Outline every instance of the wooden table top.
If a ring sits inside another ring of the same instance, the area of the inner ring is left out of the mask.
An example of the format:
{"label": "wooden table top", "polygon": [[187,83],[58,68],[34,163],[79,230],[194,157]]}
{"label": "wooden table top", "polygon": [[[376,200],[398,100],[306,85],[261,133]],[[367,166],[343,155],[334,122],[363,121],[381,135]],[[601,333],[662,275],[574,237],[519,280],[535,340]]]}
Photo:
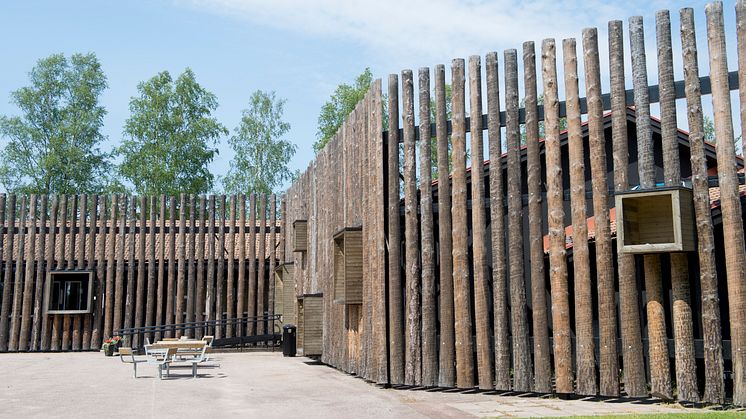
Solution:
{"label": "wooden table top", "polygon": [[201,348],[207,344],[207,342],[200,340],[180,340],[176,341],[159,341],[150,346],[153,348],[173,348],[182,349],[197,348]]}

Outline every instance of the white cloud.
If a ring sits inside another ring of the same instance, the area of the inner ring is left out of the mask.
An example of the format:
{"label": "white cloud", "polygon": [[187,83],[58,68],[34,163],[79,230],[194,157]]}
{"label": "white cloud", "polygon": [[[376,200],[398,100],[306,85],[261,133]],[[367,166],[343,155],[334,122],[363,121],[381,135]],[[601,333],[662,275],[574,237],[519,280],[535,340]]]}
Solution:
{"label": "white cloud", "polygon": [[[528,40],[539,41],[546,37],[579,37],[582,27],[597,26],[603,34],[609,19],[623,19],[634,14],[652,14],[649,1],[632,0],[623,2],[611,2],[600,0],[574,0],[562,2],[547,0],[516,2],[505,0],[490,1],[470,0],[414,0],[410,1],[394,0],[360,1],[338,0],[190,0],[189,4],[198,9],[246,20],[253,23],[309,35],[354,41],[378,55],[398,61],[406,57],[410,65],[426,60],[442,62],[449,58],[495,50],[500,51],[506,48],[520,48],[522,42]],[[666,8],[665,1],[654,1],[657,8]]]}

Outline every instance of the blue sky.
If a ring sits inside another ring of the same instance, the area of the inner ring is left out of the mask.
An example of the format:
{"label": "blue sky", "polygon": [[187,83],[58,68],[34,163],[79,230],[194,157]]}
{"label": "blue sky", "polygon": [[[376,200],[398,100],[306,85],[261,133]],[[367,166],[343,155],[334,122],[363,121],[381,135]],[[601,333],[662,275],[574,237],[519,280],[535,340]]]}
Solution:
{"label": "blue sky", "polygon": [[[538,46],[544,37],[578,37],[583,27],[598,26],[602,54],[606,54],[606,23],[613,19],[627,20],[630,15],[641,14],[646,18],[649,79],[655,82],[654,13],[661,8],[671,10],[675,46],[678,42],[678,8],[688,6],[696,8],[702,74],[706,73],[703,2],[631,1],[612,3],[596,0],[514,2],[467,0],[400,1],[386,0],[363,2],[336,0],[304,1],[240,0],[139,0],[131,1],[26,1],[4,2],[0,11],[0,114],[16,114],[16,110],[9,102],[9,92],[27,83],[27,74],[39,58],[55,53],[96,52],[110,83],[102,99],[108,111],[104,129],[110,147],[120,142],[123,123],[128,116],[128,101],[136,92],[137,83],[167,69],[174,75],[191,66],[200,83],[219,97],[218,119],[231,130],[236,126],[253,90],[272,90],[287,100],[286,117],[292,128],[288,138],[299,146],[291,168],[304,170],[312,158],[319,109],[339,83],[351,81],[368,65],[376,77],[385,78],[386,74],[442,63],[449,64],[452,58],[521,47],[521,41],[534,40]],[[218,175],[226,173],[232,152],[223,138],[219,156],[210,168]],[[734,40],[733,3],[725,3],[729,40]],[[674,52],[677,79],[681,78],[679,47]],[[735,54],[729,54],[730,69],[735,69]],[[735,51],[732,41],[729,50]]]}

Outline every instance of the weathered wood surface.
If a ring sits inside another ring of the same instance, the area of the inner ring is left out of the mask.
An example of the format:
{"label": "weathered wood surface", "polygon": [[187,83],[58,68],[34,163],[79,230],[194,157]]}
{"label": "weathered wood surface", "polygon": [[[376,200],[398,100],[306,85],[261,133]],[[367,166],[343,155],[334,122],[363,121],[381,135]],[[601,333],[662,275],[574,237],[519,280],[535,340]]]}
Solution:
{"label": "weathered wood surface", "polygon": [[744,282],[745,268],[743,223],[739,195],[739,184],[736,171],[736,154],[734,146],[733,122],[727,73],[728,69],[722,3],[717,2],[706,5],[707,30],[712,98],[714,116],[715,136],[718,140],[717,149],[717,160],[724,241],[724,247],[730,321],[731,343],[733,358],[733,402],[738,405],[746,405],[746,286]]}
{"label": "weathered wood surface", "polygon": [[[487,85],[489,156],[490,156],[489,177],[492,260],[493,294],[493,329],[494,343],[495,385],[498,390],[511,390],[510,367],[509,323],[508,316],[507,272],[505,253],[505,245],[504,194],[502,168],[502,141],[499,116],[500,109],[498,55],[494,52],[486,54],[486,77]],[[445,131],[445,121],[443,121],[442,130]],[[439,200],[442,199],[439,188]],[[445,164],[446,169],[448,163],[446,159]]]}
{"label": "weathered wood surface", "polygon": [[509,264],[511,329],[513,352],[513,389],[517,391],[531,391],[533,382],[533,370],[531,366],[526,292],[524,271],[523,234],[523,217],[521,191],[522,186],[519,114],[517,54],[515,49],[505,50],[505,84],[507,155],[508,225],[509,246],[508,253]]}
{"label": "weathered wood surface", "polygon": [[[453,278],[452,247],[451,184],[447,181],[438,181],[438,207],[439,277],[440,293],[439,308],[440,320],[439,366],[438,385],[446,387],[451,387],[455,385],[455,356]],[[435,69],[435,106],[438,178],[443,179],[447,178],[450,171],[449,137],[446,132],[447,116],[445,69],[445,65],[438,65]]]}
{"label": "weathered wood surface", "polygon": [[544,266],[542,209],[541,208],[541,164],[539,146],[539,128],[538,123],[536,69],[535,47],[533,42],[524,42],[523,47],[524,79],[524,103],[526,118],[525,130],[526,134],[525,142],[527,149],[527,175],[528,199],[529,233],[530,282],[532,305],[533,344],[534,362],[534,391],[546,393],[551,392],[551,379],[550,350],[548,332],[548,323]]}
{"label": "weathered wood surface", "polygon": [[456,386],[464,388],[474,387],[474,370],[470,286],[468,243],[466,167],[465,72],[463,59],[455,59],[452,63],[452,122],[453,126],[452,141],[453,146],[452,157],[453,162],[452,185],[452,207],[453,223],[452,227],[453,255],[454,313],[455,319],[454,325],[455,335],[456,365]]}
{"label": "weathered wood surface", "polygon": [[583,31],[583,51],[588,109],[589,150],[592,182],[595,247],[595,257],[599,320],[599,370],[600,376],[599,393],[604,396],[619,396],[619,384],[617,344],[617,322],[613,259],[610,226],[606,147],[603,125],[603,107],[601,99],[601,79],[597,29],[591,28]]}
{"label": "weathered wood surface", "polygon": [[704,343],[705,386],[702,401],[708,403],[722,403],[724,399],[724,386],[721,321],[720,316],[720,303],[718,295],[718,276],[716,267],[714,230],[711,213],[707,167],[704,148],[704,126],[694,18],[694,11],[690,8],[683,8],[680,13],[681,36],[689,134],[693,195],[698,242],[699,275],[702,311],[701,315]]}
{"label": "weathered wood surface", "polygon": [[405,306],[406,329],[405,334],[405,385],[418,385],[421,378],[421,326],[420,303],[420,277],[418,211],[416,169],[416,152],[414,110],[414,85],[412,70],[404,70],[401,77],[403,102],[402,109],[402,115],[404,154],[403,170],[404,182],[405,251],[405,293],[406,297]]}
{"label": "weathered wood surface", "polygon": [[[618,248],[617,260],[619,283],[620,317],[620,328],[622,343],[624,391],[630,396],[638,398],[647,394],[641,333],[640,317],[634,259],[633,255],[620,253]],[[614,192],[629,190],[629,179],[626,107],[625,92],[623,26],[621,21],[611,21],[609,25],[609,52],[612,119],[612,132],[614,175]]]}
{"label": "weathered wood surface", "polygon": [[[433,213],[432,180],[432,151],[431,146],[433,137],[430,128],[431,113],[430,98],[430,74],[428,68],[420,68],[419,73],[419,118],[420,122],[419,135],[421,139],[419,150],[420,236],[421,267],[422,329],[422,386],[438,386],[438,356],[436,300],[437,296],[435,268],[435,247]],[[366,244],[366,248],[372,247],[376,244],[369,239]],[[368,166],[369,173],[375,173],[375,168]],[[374,265],[376,260],[366,260],[367,264]],[[370,294],[369,299],[376,298],[375,294]],[[369,200],[367,208],[374,204]],[[374,143],[367,141],[370,147]],[[373,160],[369,152],[368,159]],[[364,250],[364,255],[371,255]],[[373,224],[374,220],[368,220]],[[373,236],[368,233],[369,238]]]}
{"label": "weathered wood surface", "polygon": [[573,268],[575,311],[576,356],[576,393],[583,395],[595,395],[598,390],[596,378],[595,345],[593,337],[592,286],[588,241],[585,182],[585,167],[586,155],[582,133],[578,83],[576,44],[575,39],[564,39],[563,44],[563,54],[567,111],[571,207],[573,250]]}
{"label": "weathered wood surface", "polygon": [[[644,255],[645,286],[647,299],[646,307],[648,326],[650,384],[650,393],[656,397],[667,399],[673,398],[667,342],[665,319],[662,297],[662,282],[659,255]],[[629,23],[636,123],[638,166],[638,172],[641,189],[649,189],[656,187],[652,132],[650,124],[650,110],[644,36],[643,20],[640,15],[629,18]]]}
{"label": "weathered wood surface", "polygon": [[[692,309],[690,299],[689,273],[687,255],[683,253],[671,253],[670,261],[673,307],[672,306],[675,355],[675,364],[677,395],[678,400],[699,402],[697,385]],[[679,186],[681,182],[681,173],[677,127],[672,44],[670,16],[668,10],[656,12],[656,33],[658,56],[658,75],[660,90],[661,126],[664,172],[664,185],[669,186]]]}
{"label": "weathered wood surface", "polygon": [[390,360],[389,367],[389,381],[394,384],[404,384],[404,354],[403,303],[401,273],[401,241],[399,207],[399,163],[398,128],[399,124],[398,83],[398,76],[392,73],[388,80],[388,125],[390,134],[388,138],[387,153],[387,215],[388,219],[387,238],[388,260],[388,277],[389,337],[388,335]]}

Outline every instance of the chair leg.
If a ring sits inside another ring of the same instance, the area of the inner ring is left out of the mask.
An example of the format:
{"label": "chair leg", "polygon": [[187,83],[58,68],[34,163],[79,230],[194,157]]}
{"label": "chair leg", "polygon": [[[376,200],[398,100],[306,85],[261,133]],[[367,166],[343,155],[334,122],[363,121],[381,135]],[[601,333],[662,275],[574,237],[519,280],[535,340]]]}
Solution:
{"label": "chair leg", "polygon": [[134,378],[137,378],[137,363],[135,362],[133,362],[134,374]]}
{"label": "chair leg", "polygon": [[162,366],[160,365],[158,365],[158,373],[159,379],[163,380],[162,379]]}
{"label": "chair leg", "polygon": [[192,367],[193,379],[196,378],[197,374],[197,365],[196,363],[192,363]]}

